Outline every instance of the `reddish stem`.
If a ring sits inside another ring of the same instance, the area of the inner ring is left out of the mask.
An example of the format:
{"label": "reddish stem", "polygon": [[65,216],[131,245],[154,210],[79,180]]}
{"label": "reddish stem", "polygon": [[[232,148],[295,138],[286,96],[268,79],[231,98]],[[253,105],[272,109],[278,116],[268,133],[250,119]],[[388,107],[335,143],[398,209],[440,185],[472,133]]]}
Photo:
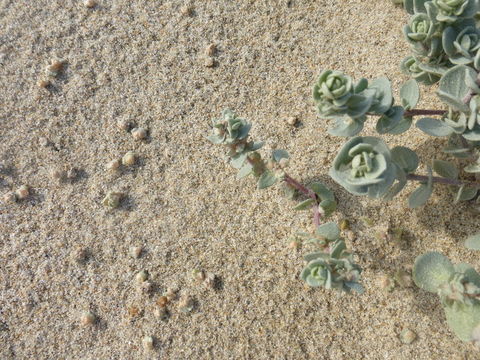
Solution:
{"label": "reddish stem", "polygon": [[409,110],[405,111],[403,116],[406,117],[418,116],[423,115],[443,115],[448,111],[442,110],[434,110],[416,109],[411,109],[413,110]]}
{"label": "reddish stem", "polygon": [[[440,177],[432,177],[432,181],[435,183],[441,183],[441,184],[458,186],[467,185],[480,185],[480,183],[476,182],[469,181],[465,181],[453,179],[444,178]],[[427,182],[429,178],[428,176],[412,174],[407,174],[407,180],[418,181],[423,182]]]}
{"label": "reddish stem", "polygon": [[320,225],[320,219],[321,215],[318,206],[319,205],[317,196],[315,192],[313,190],[309,189],[287,174],[285,174],[284,181],[288,184],[296,189],[302,193],[306,196],[309,197],[315,201],[315,202],[312,207],[313,209],[314,216],[313,217],[313,221],[316,228]]}

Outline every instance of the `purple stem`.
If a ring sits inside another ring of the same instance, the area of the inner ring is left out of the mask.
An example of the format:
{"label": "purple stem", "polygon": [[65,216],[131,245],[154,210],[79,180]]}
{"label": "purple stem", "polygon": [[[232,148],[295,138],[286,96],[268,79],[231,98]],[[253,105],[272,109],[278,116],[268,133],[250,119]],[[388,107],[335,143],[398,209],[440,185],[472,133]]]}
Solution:
{"label": "purple stem", "polygon": [[312,207],[314,215],[313,216],[313,221],[316,228],[320,225],[320,219],[321,215],[319,211],[318,204],[318,199],[316,194],[313,190],[309,189],[287,174],[285,174],[284,181],[305,195],[309,197],[315,201],[315,202]]}

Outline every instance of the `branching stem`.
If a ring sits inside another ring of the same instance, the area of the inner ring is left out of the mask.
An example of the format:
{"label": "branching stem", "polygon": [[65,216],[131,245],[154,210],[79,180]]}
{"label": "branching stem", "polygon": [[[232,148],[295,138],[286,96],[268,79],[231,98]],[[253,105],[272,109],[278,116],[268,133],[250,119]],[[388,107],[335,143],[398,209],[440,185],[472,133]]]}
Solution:
{"label": "branching stem", "polygon": [[284,179],[285,182],[296,189],[303,194],[308,197],[309,197],[315,201],[315,202],[312,206],[314,215],[313,216],[313,221],[316,228],[320,225],[320,219],[321,215],[318,207],[319,203],[318,202],[318,198],[316,194],[313,190],[309,189],[299,182],[287,174],[285,174]]}

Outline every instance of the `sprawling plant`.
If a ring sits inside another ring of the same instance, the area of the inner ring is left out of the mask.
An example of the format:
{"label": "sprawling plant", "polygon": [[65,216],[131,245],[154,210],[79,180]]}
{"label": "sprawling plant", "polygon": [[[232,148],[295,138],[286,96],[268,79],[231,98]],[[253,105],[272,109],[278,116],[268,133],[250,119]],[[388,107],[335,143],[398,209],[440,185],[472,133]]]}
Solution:
{"label": "sprawling plant", "polygon": [[418,257],[415,262],[413,272],[413,277],[416,285],[425,290],[436,294],[440,297],[441,303],[444,309],[448,325],[459,338],[464,341],[472,341],[480,345],[480,275],[469,265],[464,263],[453,265],[448,258],[441,254],[436,252],[429,252]]}
{"label": "sprawling plant", "polygon": [[330,216],[336,210],[336,202],[333,193],[323,184],[315,181],[307,186],[303,185],[285,172],[289,162],[289,155],[287,151],[278,149],[274,150],[269,160],[264,160],[258,151],[264,143],[249,140],[249,132],[252,126],[246,120],[237,117],[231,110],[225,110],[219,119],[214,119],[212,123],[212,133],[208,138],[212,143],[225,145],[229,150],[228,156],[231,165],[239,170],[236,178],[240,179],[252,175],[256,178],[259,189],[265,189],[279,182],[283,182],[286,193],[290,198],[295,197],[297,192],[307,198],[295,206],[295,210],[313,209],[313,220],[316,230],[314,234],[300,232],[295,234],[295,239],[311,244],[319,250],[305,256],[307,264],[300,277],[313,287],[320,287],[339,289],[347,291],[352,289],[361,293],[363,289],[358,282],[361,270],[359,266],[354,263],[352,255],[346,251],[345,241],[340,236],[340,230],[335,223],[320,224],[321,218]]}
{"label": "sprawling plant", "polygon": [[[344,73],[334,70],[323,70],[313,88],[313,98],[321,118],[334,123],[327,132],[335,136],[349,137],[335,158],[329,173],[331,178],[352,194],[391,201],[411,181],[420,183],[408,198],[408,205],[413,208],[420,207],[428,201],[436,184],[447,185],[453,191],[454,202],[467,201],[480,213],[480,182],[476,177],[480,172],[480,31],[476,18],[480,15],[480,0],[391,0],[403,5],[411,16],[404,28],[404,35],[411,48],[411,54],[401,62],[401,70],[412,78],[400,87],[397,104],[388,78],[382,77],[369,81],[363,78],[356,81]],[[211,142],[228,146],[231,165],[239,169],[239,178],[252,174],[258,179],[258,187],[262,189],[282,181],[290,193],[297,191],[307,197],[295,209],[312,208],[316,234],[301,233],[296,235],[306,242],[315,244],[320,250],[305,256],[307,263],[300,276],[309,286],[362,291],[359,281],[360,269],[346,249],[337,226],[333,223],[320,224],[320,218],[331,214],[336,206],[333,194],[321,182],[305,186],[285,173],[289,155],[283,150],[275,150],[269,160],[265,161],[258,151],[263,144],[247,140],[251,125],[226,110],[221,118],[213,122],[213,135],[209,137]],[[437,253],[427,253],[416,260],[414,272],[415,282],[420,287],[438,294],[445,309],[448,324],[461,340],[480,342],[480,275],[470,266],[463,264],[453,266],[447,258]],[[436,159],[425,165],[426,173],[418,174],[419,159],[414,150],[401,146],[391,148],[379,137],[359,136],[370,117],[376,117],[376,131],[380,134],[401,134],[409,130],[413,124],[426,134],[437,137],[448,137],[448,144],[442,152],[468,163],[460,172],[455,162]],[[444,109],[416,109],[420,96],[419,83],[428,86],[438,83],[437,95],[446,104]],[[469,249],[480,250],[480,234],[468,238],[465,244]]]}

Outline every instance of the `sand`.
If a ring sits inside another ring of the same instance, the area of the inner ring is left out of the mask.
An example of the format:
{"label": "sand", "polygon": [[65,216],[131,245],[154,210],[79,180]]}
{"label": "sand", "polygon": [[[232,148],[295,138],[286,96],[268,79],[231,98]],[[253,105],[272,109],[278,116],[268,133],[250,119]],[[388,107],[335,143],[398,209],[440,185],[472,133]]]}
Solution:
{"label": "sand", "polygon": [[[479,268],[478,256],[458,243],[479,228],[465,205],[454,205],[446,188],[438,188],[428,206],[412,211],[405,204],[412,185],[396,201],[388,204],[350,195],[326,175],[334,155],[344,140],[325,134],[330,123],[318,118],[311,97],[311,87],[321,70],[329,68],[345,71],[355,78],[389,76],[398,95],[399,85],[407,80],[397,65],[409,51],[400,31],[408,15],[385,0],[196,1],[191,3],[179,1],[99,0],[99,6],[88,10],[81,1],[0,1],[0,194],[25,184],[31,187],[31,197],[15,204],[0,202],[0,359],[477,359],[473,346],[458,341],[449,330],[437,298],[414,287],[385,292],[377,285],[380,276],[411,267],[416,256],[428,250],[439,250],[457,262],[466,261]],[[225,162],[225,150],[206,141],[210,120],[227,107],[253,122],[252,138],[266,141],[265,155],[275,146],[289,150],[292,158],[289,174],[303,181],[322,180],[334,190],[340,205],[332,220],[349,219],[355,236],[347,241],[363,268],[364,295],[348,295],[307,287],[298,279],[308,247],[288,249],[288,237],[296,231],[312,231],[310,212],[293,212],[294,202],[282,198],[280,189],[257,190],[253,179],[235,180],[236,171]],[[409,146],[419,151],[423,163],[437,156],[444,142],[411,129],[405,136],[385,137],[388,144]],[[155,316],[156,299],[168,288],[178,289],[178,297],[191,296],[196,307],[189,313],[180,312],[178,299],[167,305],[171,315],[165,322]],[[397,244],[374,237],[390,224],[408,229],[407,243]],[[138,165],[112,173],[104,168],[112,160],[121,158],[128,150],[138,153]],[[65,60],[64,68],[47,89],[37,86],[52,59]],[[149,130],[147,141],[135,141],[129,133],[116,127],[119,120],[129,121]],[[195,283],[190,272],[196,269],[212,272],[219,279],[214,289]],[[100,204],[107,191],[118,191],[127,195],[119,209],[107,210]],[[422,88],[422,108],[442,107],[432,88]],[[150,273],[151,294],[140,291],[134,276],[143,269]],[[52,177],[53,170],[78,168],[77,176],[60,183]],[[397,337],[405,326],[418,334],[418,340],[404,346]],[[97,316],[93,326],[81,326],[79,317],[88,310]],[[154,351],[142,347],[143,336],[154,337]],[[296,115],[302,123],[295,130],[285,122]],[[363,134],[374,135],[374,121],[370,119]],[[144,248],[139,258],[130,255],[131,246]],[[218,48],[212,58],[205,51],[212,42]],[[373,218],[374,226],[367,226],[361,217]],[[136,306],[137,316],[128,315]]]}

